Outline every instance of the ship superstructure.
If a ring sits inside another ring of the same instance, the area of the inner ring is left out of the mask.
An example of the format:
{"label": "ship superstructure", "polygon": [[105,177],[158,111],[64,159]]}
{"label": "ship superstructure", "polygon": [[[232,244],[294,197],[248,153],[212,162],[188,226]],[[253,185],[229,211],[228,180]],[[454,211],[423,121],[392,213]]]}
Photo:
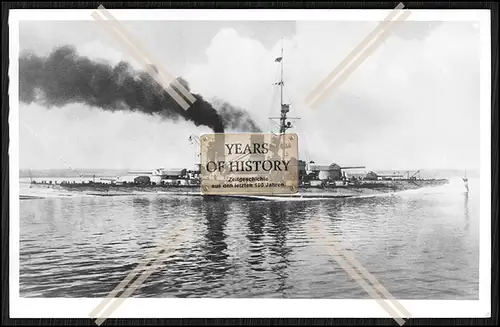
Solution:
{"label": "ship superstructure", "polygon": [[[299,193],[285,196],[292,197],[347,197],[366,194],[380,193],[440,185],[448,183],[448,179],[437,179],[419,178],[419,170],[410,175],[409,171],[404,174],[394,172],[389,174],[372,171],[364,172],[358,170],[367,168],[363,166],[341,166],[337,163],[321,164],[310,161],[298,160],[299,188]],[[167,169],[161,168],[149,170],[130,171],[126,174],[112,178],[100,178],[99,183],[94,180],[80,183],[42,184],[32,181],[36,185],[63,187],[75,190],[105,190],[107,195],[109,191],[122,190],[126,192],[138,190],[156,192],[186,190],[191,190],[194,195],[200,195],[200,164],[196,163],[193,169]],[[283,46],[281,46],[281,55],[274,61],[280,64],[280,80],[274,84],[280,87],[280,117],[270,117],[276,124],[279,129],[277,133],[284,135],[289,129],[294,128],[290,120],[300,119],[301,118],[288,116],[291,105],[284,102],[284,86],[283,71],[284,65]],[[199,162],[200,155],[198,151],[200,147],[200,140],[198,136],[192,134],[188,139],[196,147],[195,161]],[[218,195],[210,197],[236,197],[234,196]],[[247,198],[264,198],[257,196],[241,196]],[[464,182],[468,183],[465,176]]]}

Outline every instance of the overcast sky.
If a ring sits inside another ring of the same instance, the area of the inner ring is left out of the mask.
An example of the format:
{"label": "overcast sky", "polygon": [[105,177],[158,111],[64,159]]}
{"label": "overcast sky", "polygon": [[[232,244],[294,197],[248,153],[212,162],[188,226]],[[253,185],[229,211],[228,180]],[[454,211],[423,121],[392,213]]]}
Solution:
{"label": "overcast sky", "polygon": [[[169,71],[188,80],[193,91],[209,100],[216,97],[249,111],[265,132],[275,129],[267,117],[279,115],[279,92],[272,84],[279,79],[279,65],[273,61],[280,53],[280,37],[284,39],[286,100],[291,102],[291,117],[301,117],[293,131],[298,133],[300,150],[304,159],[325,163],[336,162],[342,166],[363,165],[370,169],[479,168],[479,30],[475,24],[466,22],[404,22],[350,77],[315,110],[305,106],[304,98],[378,23],[371,22],[123,22],[130,33],[136,35]],[[147,169],[159,167],[193,167],[195,149],[188,141],[189,135],[211,132],[208,128],[197,127],[188,122],[173,123],[160,122],[152,117],[136,113],[110,113],[76,104],[61,108],[47,109],[35,104],[29,105],[20,104],[20,168],[83,168],[124,168]],[[134,61],[121,52],[120,46],[94,21],[65,22],[33,21],[20,23],[20,48],[45,56],[57,45],[72,44],[83,55],[116,63],[121,60]]]}

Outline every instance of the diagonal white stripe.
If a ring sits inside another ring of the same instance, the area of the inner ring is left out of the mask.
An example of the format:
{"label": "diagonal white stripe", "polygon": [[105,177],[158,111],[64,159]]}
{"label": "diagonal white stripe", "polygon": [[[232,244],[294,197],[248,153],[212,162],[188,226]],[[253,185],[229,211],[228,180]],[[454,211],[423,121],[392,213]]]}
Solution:
{"label": "diagonal white stripe", "polygon": [[[104,312],[100,318],[96,319],[96,324],[101,325],[134,291],[143,284],[152,273],[156,271],[159,266],[162,265],[165,260],[172,255],[171,250],[183,242],[188,231],[182,229],[191,229],[191,227],[184,222],[183,226],[184,228],[177,227],[178,230],[176,234],[176,241],[168,246],[168,248],[164,248],[166,251],[156,258],[150,266],[146,268],[142,274],[126,289],[124,291],[121,296],[108,307]],[[170,240],[173,237],[169,237]]]}
{"label": "diagonal white stripe", "polygon": [[[326,232],[326,228],[317,221],[308,226],[309,234],[314,237],[320,234],[327,240],[330,246],[327,250],[335,259],[346,272],[352,278],[373,298],[401,325],[406,322],[400,317],[412,317],[409,313],[377,280],[373,275],[369,274],[367,270],[362,266],[360,262],[355,259],[353,255],[348,252],[340,246],[340,241],[336,240],[333,235]],[[366,283],[365,278],[373,284],[380,293],[388,298],[390,303],[399,311],[399,314],[383,300],[373,287]],[[358,269],[363,277],[354,269]]]}
{"label": "diagonal white stripe", "polygon": [[320,92],[324,91],[325,88],[330,82],[343,68],[347,67],[352,60],[361,53],[368,43],[374,39],[380,32],[385,30],[388,24],[400,11],[405,6],[401,3],[399,3],[394,10],[391,11],[386,18],[382,22],[378,24],[376,28],[361,41],[344,59],[340,64],[336,66],[334,70],[314,88],[306,98],[305,101],[307,103],[317,96]]}
{"label": "diagonal white stripe", "polygon": [[172,87],[168,84],[170,81],[164,79],[164,77],[160,75],[160,76],[153,70],[150,64],[145,57],[140,54],[140,52],[127,42],[124,36],[123,36],[117,31],[111,27],[111,22],[104,19],[94,12],[92,15],[96,21],[100,22],[115,38],[136,61],[142,65],[145,70],[156,82],[160,84],[171,97],[185,110],[189,109],[189,104],[183,99],[179,95]]}
{"label": "diagonal white stripe", "polygon": [[310,104],[311,108],[317,107],[319,103],[325,99],[332,91],[346,80],[350,74],[352,74],[384,41],[388,38],[390,34],[394,29],[395,23],[405,20],[410,14],[410,12],[406,11],[399,17],[395,21],[391,21],[389,27],[385,29],[377,39],[358,57],[344,71],[336,81],[335,81],[322,93]]}
{"label": "diagonal white stripe", "polygon": [[172,84],[190,101],[188,102],[195,103],[196,99],[185,87],[176,80],[174,76],[164,68],[160,61],[153,57],[151,53],[147,51],[145,47],[141,44],[139,40],[135,38],[129,33],[126,30],[120,23],[117,19],[112,16],[101,4],[98,8],[98,12],[99,12],[111,22],[112,22],[117,30],[127,39],[134,45],[139,49],[141,49],[141,55],[146,58],[152,63],[154,62],[156,67],[159,69],[162,74],[166,75],[169,79],[173,80]]}

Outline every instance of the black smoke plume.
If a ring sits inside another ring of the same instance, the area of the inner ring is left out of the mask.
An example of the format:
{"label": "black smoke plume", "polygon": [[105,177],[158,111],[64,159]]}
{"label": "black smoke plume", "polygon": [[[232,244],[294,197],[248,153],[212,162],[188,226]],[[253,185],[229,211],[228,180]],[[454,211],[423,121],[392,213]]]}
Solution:
{"label": "black smoke plume", "polygon": [[251,118],[246,111],[242,109],[236,108],[232,106],[226,102],[219,99],[215,99],[214,102],[218,109],[218,112],[222,120],[225,127],[232,130],[239,131],[257,132],[261,132],[261,129],[257,125]]}
{"label": "black smoke plume", "polygon": [[[186,111],[146,72],[134,70],[131,65],[123,61],[114,66],[107,63],[94,61],[78,54],[73,46],[63,46],[55,49],[46,57],[40,57],[30,53],[22,54],[19,61],[19,87],[20,101],[28,104],[35,102],[50,108],[55,107],[62,107],[71,103],[78,103],[108,111],[114,111],[123,110],[140,112],[145,114],[156,115],[165,119],[176,121],[180,118],[193,122],[197,126],[201,125],[210,127],[215,133],[223,133],[228,128],[243,132],[259,132],[260,128],[256,125],[247,112],[224,103],[220,113],[200,95],[192,93],[196,100]],[[189,85],[183,78],[176,79],[189,91]]]}

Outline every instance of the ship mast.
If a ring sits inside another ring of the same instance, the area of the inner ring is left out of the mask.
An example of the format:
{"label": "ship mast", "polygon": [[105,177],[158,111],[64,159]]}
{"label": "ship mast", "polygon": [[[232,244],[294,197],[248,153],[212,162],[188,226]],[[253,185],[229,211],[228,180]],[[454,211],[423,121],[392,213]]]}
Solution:
{"label": "ship mast", "polygon": [[281,97],[280,106],[281,110],[280,123],[280,134],[284,134],[287,128],[287,114],[289,110],[289,105],[283,103],[283,90],[284,86],[283,75],[283,42],[281,39],[281,61],[280,59],[281,70],[280,89],[280,99]]}
{"label": "ship mast", "polygon": [[283,89],[284,85],[283,76],[283,41],[281,38],[281,55],[280,66],[281,70],[280,79],[280,100],[281,116],[280,133],[284,133],[285,132],[284,123],[285,125],[286,116],[286,112],[284,112],[283,107]]}
{"label": "ship mast", "polygon": [[[281,39],[281,56],[275,59],[275,63],[276,62],[280,63],[281,74],[280,75],[280,81],[272,84],[280,86],[280,117],[269,117],[269,119],[274,121],[279,127],[279,134],[283,137],[287,130],[293,127],[289,120],[294,119],[301,119],[298,117],[288,117],[287,115],[290,109],[290,104],[284,103],[284,79],[283,48],[283,39]],[[273,120],[279,120],[279,124]]]}
{"label": "ship mast", "polygon": [[276,84],[280,86],[280,115],[279,120],[280,118],[280,129],[279,134],[285,134],[286,130],[292,127],[290,122],[286,121],[288,120],[287,114],[289,111],[289,104],[284,103],[284,95],[283,66],[283,39],[281,39],[281,56],[275,59],[275,61],[280,63],[281,72],[280,77],[280,81]]}

